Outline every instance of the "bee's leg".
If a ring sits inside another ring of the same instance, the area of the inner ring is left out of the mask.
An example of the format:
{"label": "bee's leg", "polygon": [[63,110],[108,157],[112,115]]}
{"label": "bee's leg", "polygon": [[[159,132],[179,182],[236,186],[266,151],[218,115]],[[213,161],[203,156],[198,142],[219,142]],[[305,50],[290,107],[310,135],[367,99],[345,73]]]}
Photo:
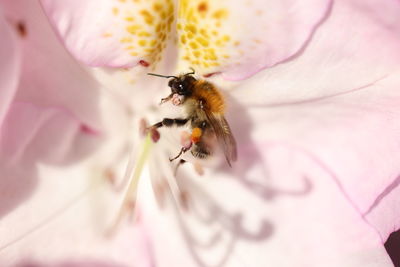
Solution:
{"label": "bee's leg", "polygon": [[186,161],[182,159],[180,159],[180,160],[176,166],[174,171],[174,175],[176,178],[177,172],[179,167],[185,163],[186,163]]}
{"label": "bee's leg", "polygon": [[165,98],[162,98],[160,102],[160,105],[166,102],[167,102],[172,99],[172,98],[174,94],[172,92],[170,95]]}
{"label": "bee's leg", "polygon": [[190,119],[185,119],[177,118],[173,119],[169,118],[164,118],[163,120],[151,126],[151,128],[159,128],[164,126],[166,127],[179,126],[177,127],[184,126],[189,120]]}
{"label": "bee's leg", "polygon": [[190,148],[184,147],[182,147],[178,155],[173,158],[168,159],[171,161],[169,162],[171,162],[180,157],[183,153],[187,152]]}

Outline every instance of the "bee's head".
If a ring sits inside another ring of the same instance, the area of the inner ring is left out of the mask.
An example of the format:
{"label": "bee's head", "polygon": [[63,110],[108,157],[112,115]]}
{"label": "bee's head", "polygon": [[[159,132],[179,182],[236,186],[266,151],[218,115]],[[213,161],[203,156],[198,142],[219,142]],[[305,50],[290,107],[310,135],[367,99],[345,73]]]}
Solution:
{"label": "bee's head", "polygon": [[147,73],[149,75],[166,78],[173,78],[169,80],[168,85],[171,89],[171,95],[173,94],[177,94],[181,96],[190,96],[192,92],[193,87],[196,80],[197,79],[192,76],[195,72],[191,67],[192,72],[188,73],[178,76],[168,76],[151,73]]}
{"label": "bee's head", "polygon": [[171,89],[172,94],[173,93],[177,93],[179,95],[186,96],[190,96],[192,92],[192,88],[196,79],[191,75],[186,74],[178,77],[175,77],[170,80],[169,79],[168,85]]}

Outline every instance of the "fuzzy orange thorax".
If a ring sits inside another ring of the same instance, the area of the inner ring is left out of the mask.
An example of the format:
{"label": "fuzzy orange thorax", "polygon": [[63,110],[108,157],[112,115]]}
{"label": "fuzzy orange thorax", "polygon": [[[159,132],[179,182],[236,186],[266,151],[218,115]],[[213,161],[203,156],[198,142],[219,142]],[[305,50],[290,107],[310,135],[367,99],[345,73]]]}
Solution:
{"label": "fuzzy orange thorax", "polygon": [[205,99],[207,103],[207,108],[208,108],[210,112],[218,114],[223,114],[225,110],[225,106],[224,99],[222,95],[217,89],[215,86],[208,82],[203,80],[198,80],[196,85],[195,87],[196,89],[194,93],[195,97],[199,99]]}

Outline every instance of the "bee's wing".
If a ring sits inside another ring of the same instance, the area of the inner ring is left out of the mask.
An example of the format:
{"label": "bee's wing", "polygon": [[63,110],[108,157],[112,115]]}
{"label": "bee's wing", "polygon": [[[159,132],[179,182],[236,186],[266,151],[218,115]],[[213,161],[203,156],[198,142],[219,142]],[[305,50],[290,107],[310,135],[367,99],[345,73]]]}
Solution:
{"label": "bee's wing", "polygon": [[231,162],[237,161],[237,151],[236,142],[232,134],[228,123],[223,115],[213,114],[215,113],[204,111],[207,118],[214,131],[218,141],[223,151],[228,164],[231,166]]}

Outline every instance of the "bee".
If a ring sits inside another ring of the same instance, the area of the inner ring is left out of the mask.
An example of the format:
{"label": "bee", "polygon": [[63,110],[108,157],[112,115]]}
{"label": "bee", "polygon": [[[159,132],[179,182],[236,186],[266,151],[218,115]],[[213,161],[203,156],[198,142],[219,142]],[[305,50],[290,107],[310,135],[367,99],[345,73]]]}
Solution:
{"label": "bee", "polygon": [[167,76],[151,73],[147,73],[149,75],[171,79],[169,80],[168,85],[171,89],[170,95],[165,98],[161,99],[161,104],[170,101],[177,106],[183,106],[186,114],[185,118],[165,118],[161,121],[151,126],[151,128],[156,129],[162,127],[170,127],[174,126],[181,127],[189,124],[191,130],[190,145],[182,147],[180,151],[176,157],[169,159],[173,161],[189,150],[193,156],[200,159],[204,159],[210,156],[213,152],[213,146],[210,141],[210,138],[215,137],[218,144],[223,152],[229,167],[237,158],[237,151],[235,138],[233,136],[229,125],[224,116],[226,106],[224,99],[220,91],[211,83],[205,80],[194,78],[195,71],[192,68],[191,72],[177,76]]}

